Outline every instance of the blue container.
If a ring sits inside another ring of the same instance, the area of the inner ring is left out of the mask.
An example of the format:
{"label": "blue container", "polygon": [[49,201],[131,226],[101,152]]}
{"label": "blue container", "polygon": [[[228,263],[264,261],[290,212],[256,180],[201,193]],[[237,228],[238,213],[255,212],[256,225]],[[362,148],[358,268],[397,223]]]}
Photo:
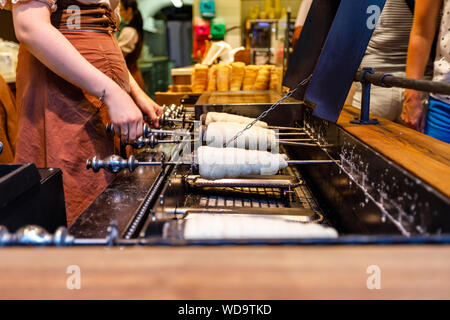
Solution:
{"label": "blue container", "polygon": [[211,19],[215,17],[215,2],[212,0],[201,0],[200,5],[200,9],[201,17],[207,19]]}

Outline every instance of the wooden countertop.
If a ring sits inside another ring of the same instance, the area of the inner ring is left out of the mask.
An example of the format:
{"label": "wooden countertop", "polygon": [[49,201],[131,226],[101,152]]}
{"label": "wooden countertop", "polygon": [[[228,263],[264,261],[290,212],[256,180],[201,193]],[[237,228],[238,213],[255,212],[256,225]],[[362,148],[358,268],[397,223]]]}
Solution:
{"label": "wooden countertop", "polygon": [[[196,299],[450,299],[450,246],[444,246],[332,246],[264,247],[255,246],[251,247],[178,247],[80,248],[4,248],[0,250],[0,299]],[[69,276],[66,272],[68,265],[78,265],[81,272],[81,290],[67,290],[66,283]],[[369,276],[366,269],[372,265],[378,266],[381,271],[381,290],[369,290],[366,283]]]}
{"label": "wooden countertop", "polygon": [[351,124],[349,121],[359,116],[359,110],[350,106],[345,106],[337,123],[350,133],[371,147],[429,184],[446,196],[450,198],[450,144],[438,140],[401,125],[379,117],[375,117],[380,121],[379,125],[362,125]]}

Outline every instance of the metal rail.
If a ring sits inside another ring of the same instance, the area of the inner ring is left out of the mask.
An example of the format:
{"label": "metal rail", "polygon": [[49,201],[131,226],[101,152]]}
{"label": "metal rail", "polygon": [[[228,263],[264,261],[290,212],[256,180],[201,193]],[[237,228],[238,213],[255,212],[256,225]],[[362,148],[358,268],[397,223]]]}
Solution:
{"label": "metal rail", "polygon": [[365,68],[357,73],[354,80],[362,83],[362,93],[360,117],[349,122],[356,124],[363,125],[377,124],[380,122],[376,119],[370,119],[370,96],[371,84],[383,87],[396,87],[426,92],[446,95],[450,95],[450,83],[425,80],[412,79],[403,77],[398,77],[391,74],[386,74],[379,72],[375,72],[370,68]]}
{"label": "metal rail", "polygon": [[[0,247],[19,246],[112,246],[131,246],[140,245],[144,246],[167,245],[175,246],[194,245],[250,245],[273,244],[291,244],[306,245],[329,244],[339,244],[343,245],[354,244],[370,245],[371,244],[409,244],[413,245],[424,244],[450,244],[450,235],[446,234],[440,235],[418,236],[409,237],[399,236],[380,236],[352,235],[348,236],[342,235],[335,239],[306,239],[302,238],[296,239],[249,239],[197,240],[171,239],[154,238],[142,239],[124,239],[119,237],[119,232],[116,224],[112,223],[108,228],[106,238],[76,238],[68,233],[67,229],[63,227],[58,228],[54,234],[51,234],[41,227],[32,225],[23,227],[18,230],[14,233],[9,233],[5,227],[0,225]],[[170,222],[168,220],[162,222]]]}
{"label": "metal rail", "polygon": [[387,74],[379,72],[370,72],[358,71],[354,79],[359,82],[366,81],[377,86],[386,87],[395,87],[409,89],[437,94],[450,95],[450,83],[426,80],[421,80],[395,76],[391,74]]}

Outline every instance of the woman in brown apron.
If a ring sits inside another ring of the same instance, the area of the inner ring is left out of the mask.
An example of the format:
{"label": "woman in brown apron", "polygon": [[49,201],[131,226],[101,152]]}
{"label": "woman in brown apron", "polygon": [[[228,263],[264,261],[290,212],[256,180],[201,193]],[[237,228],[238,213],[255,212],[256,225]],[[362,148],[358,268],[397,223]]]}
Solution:
{"label": "woman in brown apron", "polygon": [[17,36],[21,43],[17,73],[17,107],[19,111],[19,127],[17,140],[15,161],[19,163],[33,162],[39,167],[54,167],[62,169],[66,202],[67,218],[69,226],[112,180],[112,176],[105,172],[94,174],[85,169],[85,160],[95,155],[104,157],[114,152],[113,140],[105,131],[105,124],[111,121],[118,130],[122,140],[133,140],[142,133],[142,112],[156,122],[157,116],[163,111],[139,87],[130,74],[113,34],[118,24],[118,0],[84,0],[79,2],[74,0],[22,0],[12,6],[15,30]]}
{"label": "woman in brown apron", "polygon": [[135,80],[143,90],[145,86],[143,78],[138,67],[138,62],[142,49],[144,41],[144,37],[143,22],[141,14],[137,6],[137,0],[120,0],[120,14],[123,20],[126,24],[120,32],[118,39],[119,46],[125,58],[126,63],[129,70]]}

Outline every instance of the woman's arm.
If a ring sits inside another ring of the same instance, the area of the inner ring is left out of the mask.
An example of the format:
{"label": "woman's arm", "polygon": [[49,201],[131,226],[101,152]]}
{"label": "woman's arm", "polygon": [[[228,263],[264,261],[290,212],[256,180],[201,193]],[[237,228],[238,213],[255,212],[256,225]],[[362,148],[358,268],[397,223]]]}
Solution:
{"label": "woman's arm", "polygon": [[98,97],[104,97],[104,101],[107,106],[112,122],[120,129],[123,140],[133,140],[142,134],[142,113],[128,94],[111,79],[88,62],[56,28],[51,25],[50,18],[51,13],[48,5],[35,1],[31,1],[13,5],[13,16],[16,35],[20,42],[38,59],[51,70],[69,82]]}
{"label": "woman's arm", "polygon": [[130,72],[129,71],[130,93],[138,107],[146,114],[148,115],[152,121],[152,123],[155,127],[159,127],[158,118],[163,113],[163,109],[155,102],[143,91]]}
{"label": "woman's arm", "polygon": [[[442,0],[416,0],[414,16],[414,20],[411,32],[407,58],[406,77],[416,79],[422,79],[430,56],[431,48],[436,33],[439,11],[442,4]],[[406,124],[419,131],[423,132],[425,123],[425,113],[421,98],[421,93],[417,91],[405,89],[403,108],[401,118]]]}

